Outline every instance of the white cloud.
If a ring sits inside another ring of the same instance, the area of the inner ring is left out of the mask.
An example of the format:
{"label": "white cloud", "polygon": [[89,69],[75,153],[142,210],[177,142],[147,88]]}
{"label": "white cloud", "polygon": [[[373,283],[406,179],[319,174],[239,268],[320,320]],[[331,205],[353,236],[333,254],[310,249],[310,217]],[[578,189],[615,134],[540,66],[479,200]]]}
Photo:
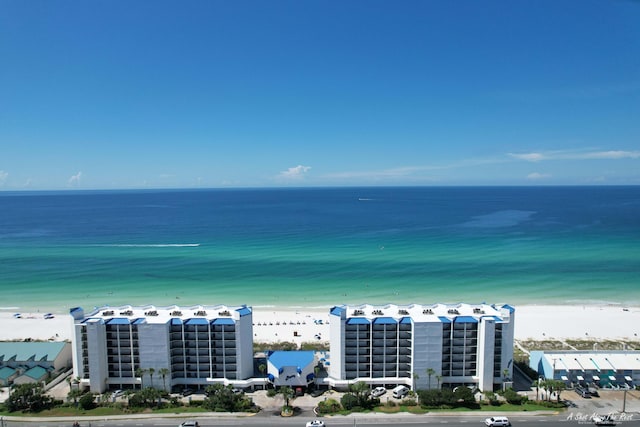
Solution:
{"label": "white cloud", "polygon": [[78,185],[80,181],[82,176],[82,172],[78,172],[77,174],[70,177],[68,181],[68,184],[71,185]]}
{"label": "white cloud", "polygon": [[598,152],[585,153],[581,158],[588,159],[635,159],[640,158],[640,151],[602,151]]}
{"label": "white cloud", "polygon": [[9,174],[6,171],[0,170],[0,185],[4,185],[5,182]]}
{"label": "white cloud", "polygon": [[535,162],[542,160],[546,158],[544,154],[538,153],[525,153],[523,154],[509,153],[509,157],[510,156],[517,159]]}
{"label": "white cloud", "polygon": [[631,151],[611,150],[609,151],[578,151],[574,152],[564,151],[535,152],[527,153],[508,153],[509,156],[516,159],[534,162],[546,160],[589,160],[606,159],[610,160],[625,159],[635,159],[640,158],[640,151]]}
{"label": "white cloud", "polygon": [[550,178],[552,176],[549,174],[544,174],[536,172],[528,174],[527,177],[527,179],[532,180],[537,180]]}
{"label": "white cloud", "polygon": [[297,166],[288,168],[287,170],[279,173],[278,177],[283,179],[292,180],[296,180],[303,179],[305,175],[311,168],[310,166],[297,165]]}

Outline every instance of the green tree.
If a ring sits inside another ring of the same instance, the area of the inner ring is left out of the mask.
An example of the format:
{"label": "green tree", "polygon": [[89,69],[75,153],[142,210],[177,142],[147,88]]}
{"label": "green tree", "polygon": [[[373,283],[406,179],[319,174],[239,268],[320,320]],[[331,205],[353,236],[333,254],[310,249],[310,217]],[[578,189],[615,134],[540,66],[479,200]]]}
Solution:
{"label": "green tree", "polygon": [[79,406],[84,410],[90,410],[95,408],[96,407],[95,400],[95,396],[91,393],[85,393],[80,397],[79,402]]}
{"label": "green tree", "polygon": [[67,396],[68,399],[72,399],[74,403],[74,407],[75,405],[77,408],[78,403],[77,399],[83,395],[83,393],[80,389],[76,388],[70,390]]}
{"label": "green tree", "polygon": [[442,381],[442,375],[436,375],[437,383],[437,388],[440,389],[441,379]]}
{"label": "green tree", "polygon": [[30,412],[38,412],[53,406],[53,399],[45,394],[42,385],[38,383],[27,383],[14,386],[11,394],[5,403],[5,406],[9,412],[21,411]]}
{"label": "green tree", "polygon": [[340,402],[342,406],[345,409],[349,411],[355,408],[359,407],[359,405],[358,398],[352,393],[345,393],[341,398]]}
{"label": "green tree", "polygon": [[205,392],[207,396],[203,402],[203,407],[211,411],[222,412],[245,412],[251,410],[254,406],[253,401],[244,394],[235,392],[231,386],[224,386],[220,384],[214,384],[206,388]]}
{"label": "green tree", "polygon": [[503,396],[507,402],[507,403],[515,405],[520,405],[527,401],[526,396],[519,395],[513,388],[509,388],[503,392]]}
{"label": "green tree", "polygon": [[425,390],[421,390],[417,391],[421,405],[428,408],[438,408],[443,403],[441,394],[440,390],[432,389]]}
{"label": "green tree", "polygon": [[462,406],[470,408],[477,406],[473,392],[469,387],[464,386],[460,386],[455,389],[453,393],[457,406]]}
{"label": "green tree", "polygon": [[140,378],[140,389],[143,390],[144,388],[143,377],[146,371],[145,369],[138,367],[135,371],[135,376]]}
{"label": "green tree", "polygon": [[[258,369],[262,375],[263,376],[264,376],[266,380],[266,377],[267,365],[263,363],[261,363],[258,365]],[[265,389],[267,388],[267,384],[268,384],[265,379]]]}
{"label": "green tree", "polygon": [[282,395],[283,398],[285,402],[285,407],[289,408],[290,406],[290,401],[294,399],[295,397],[295,393],[293,389],[291,387],[287,386],[283,386],[278,390],[278,394]]}
{"label": "green tree", "polygon": [[166,392],[167,391],[166,382],[166,376],[170,373],[169,369],[165,368],[161,368],[159,371],[160,376],[161,375],[163,382],[163,388]]}
{"label": "green tree", "polygon": [[427,368],[426,371],[426,372],[428,376],[428,389],[432,388],[431,387],[431,376],[435,374],[435,370],[431,368]]}
{"label": "green tree", "polygon": [[162,392],[161,391],[151,387],[147,387],[132,395],[129,399],[129,406],[133,407],[144,408],[149,408],[157,406],[162,396]]}
{"label": "green tree", "polygon": [[153,376],[155,372],[155,369],[151,367],[152,368],[148,368],[147,372],[149,373],[150,379],[150,387],[153,387]]}

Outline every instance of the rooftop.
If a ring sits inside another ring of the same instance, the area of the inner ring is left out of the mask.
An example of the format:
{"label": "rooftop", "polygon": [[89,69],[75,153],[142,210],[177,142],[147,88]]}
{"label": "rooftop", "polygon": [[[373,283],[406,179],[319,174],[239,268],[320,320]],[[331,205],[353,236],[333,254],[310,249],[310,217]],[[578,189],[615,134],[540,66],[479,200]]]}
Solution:
{"label": "rooftop", "polygon": [[418,304],[400,305],[391,304],[383,305],[372,305],[368,304],[335,306],[331,310],[331,314],[338,316],[344,314],[347,319],[358,319],[362,322],[400,322],[410,320],[416,323],[429,322],[460,322],[477,321],[480,317],[491,318],[499,322],[508,321],[514,310],[511,306],[506,305],[498,307],[484,303],[476,304],[459,303],[455,304],[439,304],[423,305]]}
{"label": "rooftop", "polygon": [[65,346],[70,344],[63,342],[18,342],[6,341],[0,343],[0,362],[5,362],[12,360],[16,362],[31,361],[39,362],[42,361],[54,361],[63,350]]}
{"label": "rooftop", "polygon": [[169,322],[175,323],[198,324],[232,324],[236,322],[242,317],[252,313],[251,308],[246,306],[231,307],[223,305],[208,306],[202,305],[186,306],[182,307],[175,305],[162,307],[153,305],[137,306],[126,305],[117,307],[105,306],[97,308],[87,314],[80,308],[71,309],[71,315],[75,318],[75,323],[96,322],[111,324],[127,324],[132,323],[165,324]]}

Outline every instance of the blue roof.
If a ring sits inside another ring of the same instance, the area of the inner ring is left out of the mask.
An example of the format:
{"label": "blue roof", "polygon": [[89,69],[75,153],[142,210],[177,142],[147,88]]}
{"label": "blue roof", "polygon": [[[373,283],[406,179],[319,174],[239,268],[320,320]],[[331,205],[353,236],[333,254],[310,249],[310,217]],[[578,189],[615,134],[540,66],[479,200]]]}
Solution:
{"label": "blue roof", "polygon": [[268,360],[279,370],[286,366],[294,366],[297,368],[303,368],[314,362],[314,351],[275,351],[268,355]]}
{"label": "blue roof", "polygon": [[451,323],[452,321],[452,320],[444,316],[438,316],[439,320],[443,323]]}
{"label": "blue roof", "polygon": [[379,318],[375,318],[373,321],[374,324],[396,324],[397,322],[396,320],[390,317],[377,317]]}
{"label": "blue roof", "polygon": [[10,377],[14,375],[16,372],[16,370],[12,368],[8,367],[4,367],[0,368],[0,379],[6,380]]}
{"label": "blue roof", "polygon": [[171,322],[170,320],[171,325],[180,325],[182,324],[182,320],[179,318],[171,318]]}
{"label": "blue roof", "polygon": [[347,310],[343,307],[335,306],[330,310],[330,314],[338,316],[342,316],[340,315],[346,311]]}
{"label": "blue roof", "polygon": [[366,324],[368,325],[370,323],[368,319],[361,317],[352,317],[354,318],[349,318],[346,322],[346,324]]}
{"label": "blue roof", "polygon": [[208,325],[209,323],[207,319],[205,318],[190,318],[183,322],[187,325]]}
{"label": "blue roof", "polygon": [[233,319],[229,318],[216,318],[218,319],[214,319],[211,323],[215,325],[234,325],[235,323]]}
{"label": "blue roof", "polygon": [[404,324],[411,324],[412,322],[412,318],[410,317],[403,317],[400,321],[399,323]]}
{"label": "blue roof", "polygon": [[48,371],[40,366],[34,366],[26,371],[24,374],[25,375],[36,380],[40,380],[41,379],[46,375],[47,375]]}
{"label": "blue roof", "polygon": [[515,308],[513,306],[506,304],[501,307],[504,308],[505,308],[509,310],[511,314],[512,313],[515,312]]}
{"label": "blue roof", "polygon": [[236,310],[240,315],[241,317],[244,316],[251,314],[251,309],[245,306],[242,307]]}
{"label": "blue roof", "polygon": [[456,316],[454,320],[455,323],[478,323],[478,319],[472,316]]}
{"label": "blue roof", "polygon": [[127,318],[114,318],[107,320],[106,323],[111,325],[112,324],[125,324],[127,325],[131,323],[129,319]]}
{"label": "blue roof", "polygon": [[144,318],[137,318],[139,319],[135,319],[132,323],[138,325],[136,324],[146,323],[146,319]]}

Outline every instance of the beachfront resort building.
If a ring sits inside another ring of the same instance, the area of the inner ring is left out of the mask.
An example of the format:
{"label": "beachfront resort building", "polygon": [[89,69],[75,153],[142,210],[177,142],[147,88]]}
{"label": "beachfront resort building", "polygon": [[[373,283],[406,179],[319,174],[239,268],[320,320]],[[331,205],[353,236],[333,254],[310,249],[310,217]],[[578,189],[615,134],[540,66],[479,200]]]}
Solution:
{"label": "beachfront resort building", "polygon": [[80,378],[81,386],[89,387],[90,391],[101,393],[108,389],[132,389],[152,386],[161,389],[201,389],[214,383],[231,384],[254,376],[252,313],[251,307],[204,306],[199,305],[186,307],[171,306],[167,307],[143,306],[101,307],[86,314],[82,308],[73,308],[70,313],[73,319],[73,355],[74,377]]}
{"label": "beachfront resort building", "polygon": [[414,389],[449,387],[464,385],[476,387],[483,391],[499,388],[506,379],[512,377],[514,325],[515,308],[505,305],[500,307],[484,304],[386,305],[382,306],[362,305],[333,307],[330,312],[330,356],[329,377],[324,381],[335,388],[346,388],[349,384],[360,381],[375,385],[404,384]]}
{"label": "beachfront resort building", "polygon": [[531,351],[530,356],[530,367],[538,372],[540,378],[553,379],[564,381],[567,387],[593,385],[599,387],[616,389],[621,388],[633,388],[640,383],[640,351],[634,350],[567,350],[565,351]]}
{"label": "beachfront resort building", "polygon": [[94,392],[103,392],[107,389],[130,389],[150,386],[168,390],[201,389],[216,383],[247,389],[271,385],[303,388],[313,383],[323,387],[345,389],[354,382],[363,381],[373,386],[406,385],[413,389],[472,386],[484,391],[499,388],[512,374],[514,323],[515,310],[509,305],[499,306],[483,304],[381,305],[334,306],[328,314],[330,352],[323,357],[312,351],[287,352],[281,351],[267,352],[264,369],[260,370],[253,353],[252,309],[246,306],[234,307],[218,306],[166,307],[144,306],[102,307],[86,313],[80,308],[71,309],[74,324],[72,345],[74,376],[81,378],[81,384]]}

